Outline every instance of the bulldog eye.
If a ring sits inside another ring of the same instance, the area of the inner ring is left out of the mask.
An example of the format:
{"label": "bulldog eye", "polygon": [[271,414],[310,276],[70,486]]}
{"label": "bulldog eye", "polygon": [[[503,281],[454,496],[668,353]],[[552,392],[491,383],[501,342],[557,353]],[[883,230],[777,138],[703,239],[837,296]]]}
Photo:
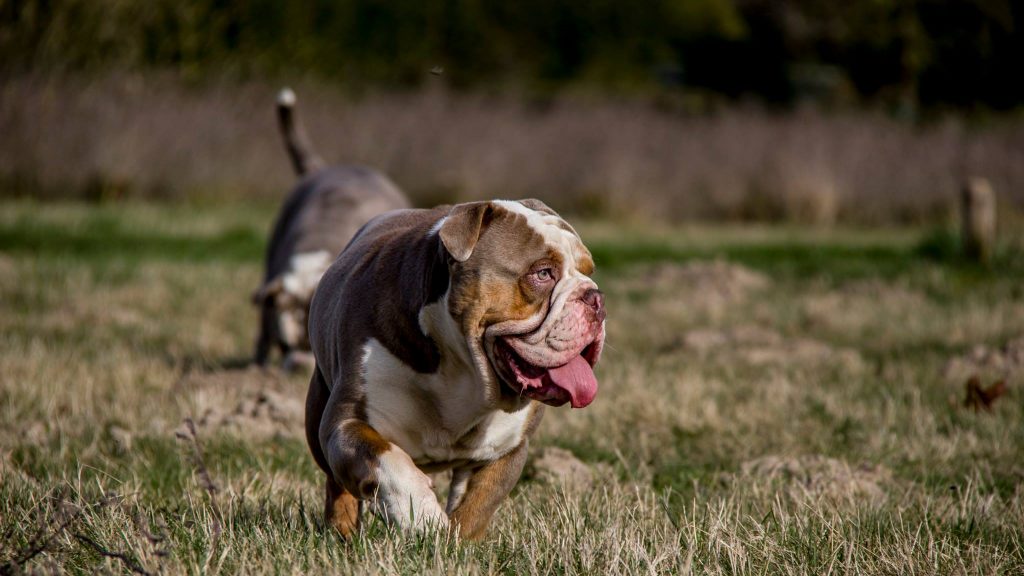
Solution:
{"label": "bulldog eye", "polygon": [[530,283],[536,285],[541,285],[550,283],[555,280],[555,273],[553,268],[547,267],[549,268],[543,268],[537,269],[529,273],[527,277]]}

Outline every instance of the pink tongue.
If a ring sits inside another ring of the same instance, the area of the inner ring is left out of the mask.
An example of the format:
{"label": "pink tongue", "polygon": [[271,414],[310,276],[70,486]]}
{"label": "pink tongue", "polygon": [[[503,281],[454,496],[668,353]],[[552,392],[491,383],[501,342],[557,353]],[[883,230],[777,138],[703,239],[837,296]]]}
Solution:
{"label": "pink tongue", "polygon": [[548,369],[548,376],[553,383],[569,392],[571,396],[571,404],[573,408],[582,408],[590,404],[596,395],[598,384],[592,368],[588,362],[581,356],[577,356],[572,360],[563,366]]}

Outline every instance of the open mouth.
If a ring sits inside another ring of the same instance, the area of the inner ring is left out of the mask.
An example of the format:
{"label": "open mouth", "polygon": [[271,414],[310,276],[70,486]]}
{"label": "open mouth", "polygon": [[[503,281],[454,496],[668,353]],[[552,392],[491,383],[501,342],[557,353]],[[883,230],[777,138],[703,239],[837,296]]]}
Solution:
{"label": "open mouth", "polygon": [[502,337],[495,342],[494,351],[496,363],[500,365],[499,374],[504,373],[509,376],[501,378],[516,394],[554,406],[561,406],[570,401],[573,408],[582,408],[591,403],[596,395],[598,384],[592,368],[596,362],[599,350],[596,341],[589,344],[568,362],[560,366],[546,367],[533,365],[523,359]]}

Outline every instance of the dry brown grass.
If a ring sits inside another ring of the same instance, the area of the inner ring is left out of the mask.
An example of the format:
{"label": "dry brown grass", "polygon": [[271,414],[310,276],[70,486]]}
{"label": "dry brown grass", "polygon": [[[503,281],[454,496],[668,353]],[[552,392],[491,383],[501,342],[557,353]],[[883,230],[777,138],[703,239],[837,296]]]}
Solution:
{"label": "dry brown grass", "polygon": [[[320,519],[320,479],[300,433],[304,379],[250,369],[237,361],[249,353],[257,319],[245,296],[259,278],[258,252],[208,253],[183,261],[170,237],[203,247],[224,230],[262,228],[267,211],[226,208],[185,217],[193,209],[147,205],[112,208],[4,203],[0,218],[0,558],[31,571],[128,572],[131,564],[147,572],[636,574],[869,573],[1012,574],[1024,570],[1024,430],[1020,397],[1024,376],[1020,365],[986,365],[984,376],[1004,375],[1011,391],[985,414],[962,409],[962,376],[944,369],[980,344],[997,351],[1024,335],[1024,299],[1019,265],[993,273],[912,256],[913,234],[716,228],[650,229],[641,234],[605,223],[579,224],[595,252],[610,311],[608,350],[599,371],[601,390],[595,403],[583,411],[550,410],[533,449],[568,448],[589,468],[588,481],[559,483],[533,471],[498,512],[491,535],[483,544],[458,544],[441,535],[403,536],[370,521],[364,534],[346,544],[324,529]],[[77,242],[29,247],[23,235],[50,223]],[[195,418],[204,465],[216,490],[205,487],[188,435],[176,436],[185,417]],[[695,247],[720,256],[706,261],[636,251],[647,242],[667,248]],[[716,345],[699,349],[687,337],[708,333]],[[110,240],[107,246],[85,243],[96,229]],[[31,560],[18,560],[39,541],[46,544]]]}
{"label": "dry brown grass", "polygon": [[[415,93],[371,93],[353,99],[318,84],[298,83],[301,112],[319,149],[331,161],[364,163],[382,168],[423,204],[488,197],[541,197],[558,208],[672,221],[703,218],[780,220],[830,225],[834,221],[886,222],[943,219],[955,203],[957,188],[968,174],[989,177],[1005,207],[1024,207],[1024,122],[999,117],[984,125],[968,126],[953,117],[919,128],[869,112],[824,114],[808,110],[782,115],[740,108],[698,117],[662,110],[648,102],[603,102],[570,98],[535,104],[496,96],[456,94],[433,90]],[[272,105],[277,87],[260,83],[187,85],[156,75],[83,80],[23,77],[7,79],[0,90],[0,176],[8,180],[7,190],[66,196],[113,197],[117,196],[280,198],[293,180],[274,125]]]}

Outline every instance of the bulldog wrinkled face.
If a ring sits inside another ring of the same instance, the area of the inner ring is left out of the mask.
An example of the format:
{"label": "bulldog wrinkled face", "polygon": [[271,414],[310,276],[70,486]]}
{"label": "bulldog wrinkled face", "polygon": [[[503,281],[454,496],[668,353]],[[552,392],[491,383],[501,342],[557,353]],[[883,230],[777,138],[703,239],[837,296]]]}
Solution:
{"label": "bulldog wrinkled face", "polygon": [[591,403],[598,391],[593,369],[603,348],[605,315],[603,296],[590,276],[594,267],[591,255],[573,229],[559,216],[538,201],[494,201],[472,252],[466,260],[454,266],[449,301],[450,312],[462,325],[471,347],[484,356],[487,367],[496,377],[504,394],[531,398],[557,407],[568,402],[576,409]]}

